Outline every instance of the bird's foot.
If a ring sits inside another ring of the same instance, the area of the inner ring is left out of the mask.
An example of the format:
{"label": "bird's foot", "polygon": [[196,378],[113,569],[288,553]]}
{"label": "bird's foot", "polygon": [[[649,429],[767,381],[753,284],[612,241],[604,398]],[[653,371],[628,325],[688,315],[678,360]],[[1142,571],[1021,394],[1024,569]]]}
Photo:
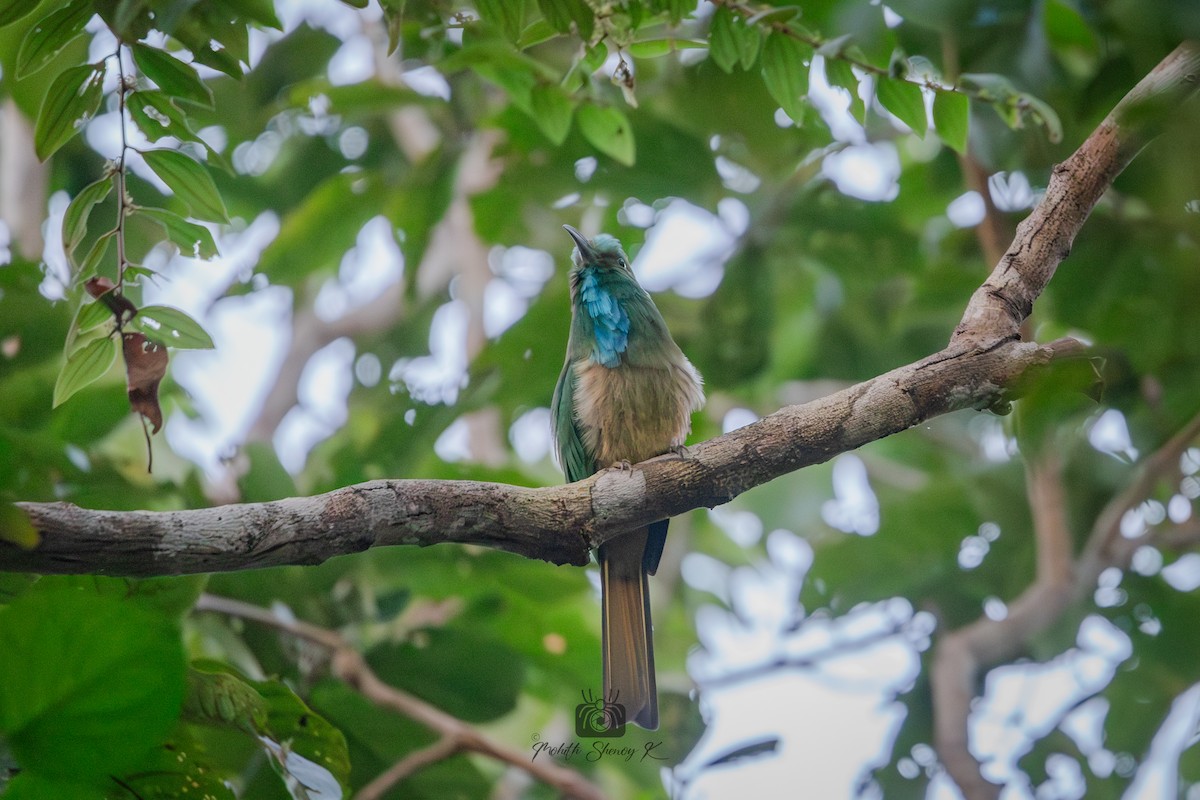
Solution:
{"label": "bird's foot", "polygon": [[682,461],[690,460],[690,450],[684,445],[682,444],[672,445],[668,452],[678,457]]}
{"label": "bird's foot", "polygon": [[611,465],[610,469],[615,469],[624,472],[631,472],[632,469],[632,465],[630,461],[626,459],[622,459],[622,460],[615,462]]}

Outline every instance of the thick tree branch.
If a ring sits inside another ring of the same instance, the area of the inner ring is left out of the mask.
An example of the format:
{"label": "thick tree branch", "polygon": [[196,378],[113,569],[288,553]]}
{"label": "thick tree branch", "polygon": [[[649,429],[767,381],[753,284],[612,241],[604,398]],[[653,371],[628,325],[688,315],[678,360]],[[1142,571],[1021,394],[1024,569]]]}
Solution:
{"label": "thick tree branch", "polygon": [[264,608],[226,597],[204,594],[197,601],[195,610],[219,613],[264,624],[330,650],[332,654],[332,670],[336,677],[377,705],[403,715],[439,734],[439,739],[431,746],[411,753],[360,791],[357,797],[366,800],[380,796],[400,780],[425,766],[463,751],[476,752],[527,772],[531,776],[555,788],[565,797],[587,800],[603,800],[605,794],[579,774],[552,761],[534,761],[529,755],[493,741],[468,724],[412,695],[383,682],[369,666],[361,654],[338,632],[300,621],[285,619]]}
{"label": "thick tree branch", "polygon": [[685,457],[662,456],[628,471],[608,471],[568,486],[534,489],[486,483],[435,481],[373,481],[311,498],[173,512],[118,512],[85,510],[66,503],[20,503],[38,533],[39,543],[31,550],[0,542],[0,570],[144,576],[233,570],[287,564],[308,564],[378,545],[456,542],[479,544],[557,563],[586,564],[589,548],[630,529],[699,507],[719,505],[762,483],[957,409],[991,407],[1028,373],[1056,356],[1077,354],[1081,346],[1069,339],[1043,346],[1019,341],[1019,328],[1103,191],[1151,135],[1151,115],[1129,113],[1150,103],[1177,102],[1197,89],[1200,49],[1190,43],[1182,45],[1137,85],[1069,160],[1055,170],[1044,200],[1020,226],[1007,254],[972,299],[946,350],[805,405],[787,407],[749,426],[695,446]]}
{"label": "thick tree branch", "polygon": [[1070,158],[1055,167],[1043,198],[1018,228],[1015,238],[993,273],[973,296],[951,342],[973,347],[1002,338],[1017,336],[1021,322],[1030,314],[1033,304],[1068,254],[1076,235],[1099,199],[1134,156],[1157,134],[1164,112],[1193,95],[1200,86],[1200,44],[1184,41],[1130,91]]}
{"label": "thick tree branch", "polygon": [[627,471],[611,469],[576,483],[543,489],[467,481],[376,480],[313,497],[169,512],[87,510],[67,503],[19,503],[40,535],[39,545],[27,551],[0,541],[0,570],[140,576],[226,571],[289,564],[317,564],[333,556],[383,545],[428,545],[449,542],[483,545],[561,564],[586,564],[590,548],[633,528],[697,508],[722,504],[755,486],[953,410],[990,405],[1019,378],[1058,355],[1076,354],[1079,344],[1067,339],[1047,346],[1010,342],[983,352],[941,353],[810,403],[787,407],[753,424],[692,447],[683,458],[663,455]]}

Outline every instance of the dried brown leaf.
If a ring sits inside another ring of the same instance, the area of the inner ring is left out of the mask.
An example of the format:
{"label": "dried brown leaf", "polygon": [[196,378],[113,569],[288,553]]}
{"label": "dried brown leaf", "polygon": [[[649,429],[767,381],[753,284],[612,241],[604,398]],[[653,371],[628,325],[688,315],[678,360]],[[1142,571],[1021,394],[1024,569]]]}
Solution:
{"label": "dried brown leaf", "polygon": [[151,422],[153,433],[157,433],[162,426],[163,416],[158,397],[158,387],[166,372],[169,358],[166,347],[151,342],[142,333],[124,333],[123,338],[123,350],[127,374],[127,389],[131,408]]}

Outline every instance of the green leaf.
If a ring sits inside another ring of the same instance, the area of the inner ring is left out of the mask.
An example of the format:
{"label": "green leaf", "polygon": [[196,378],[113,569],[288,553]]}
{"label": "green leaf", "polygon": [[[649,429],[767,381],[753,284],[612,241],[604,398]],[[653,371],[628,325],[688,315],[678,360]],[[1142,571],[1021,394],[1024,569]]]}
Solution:
{"label": "green leaf", "polygon": [[235,795],[225,782],[225,771],[212,763],[213,756],[193,732],[194,728],[185,723],[180,723],[164,744],[158,748],[132,772],[121,778],[133,794],[110,796],[109,800],[175,800],[179,798],[196,798],[200,800],[237,800]]}
{"label": "green leaf", "polygon": [[178,246],[182,255],[195,258],[210,259],[220,254],[210,231],[201,225],[187,221],[179,215],[165,209],[137,207],[135,213],[148,217],[159,223],[165,231],[169,240]]}
{"label": "green leaf", "polygon": [[720,69],[727,73],[731,73],[734,66],[740,62],[741,55],[740,46],[740,37],[734,32],[735,16],[726,6],[720,6],[713,15],[709,32],[709,56]]}
{"label": "green leaf", "polygon": [[606,61],[608,54],[608,47],[602,40],[594,46],[587,48],[581,62],[584,69],[589,74],[594,72],[599,69]]}
{"label": "green leaf", "polygon": [[740,53],[740,63],[743,69],[747,70],[751,68],[757,60],[762,44],[762,36],[758,27],[748,25],[743,21],[739,21],[734,26],[734,32],[740,39],[739,47]]}
{"label": "green leaf", "polygon": [[120,578],[98,575],[50,575],[40,578],[38,591],[53,590],[85,591],[126,602],[136,603],[156,613],[173,618],[181,618],[190,611],[207,583],[208,575],[192,575],[149,578]]}
{"label": "green leaf", "polygon": [[404,24],[404,8],[406,0],[379,0],[383,12],[384,22],[388,35],[388,44],[386,55],[390,56],[394,53],[401,42]]}
{"label": "green leaf", "polygon": [[825,41],[821,43],[816,52],[827,59],[831,59],[838,60],[847,55],[854,45],[855,35],[847,33]]}
{"label": "green leaf", "polygon": [[243,76],[241,64],[233,49],[227,46],[214,49],[213,43],[218,42],[227,45],[219,36],[214,35],[214,25],[196,18],[188,16],[173,30],[172,35],[191,52],[194,61],[220,71],[239,81]]}
{"label": "green leaf", "polygon": [[181,619],[191,612],[198,598],[207,586],[209,576],[205,574],[195,574],[136,579],[120,579],[125,585],[123,596],[140,603],[168,617]]}
{"label": "green leaf", "polygon": [[516,44],[517,49],[523,51],[529,48],[560,36],[545,19],[539,18],[534,21],[524,28]]}
{"label": "green leaf", "polygon": [[112,28],[127,41],[139,39],[148,32],[151,18],[148,7],[150,0],[120,0],[115,5],[112,15]]}
{"label": "green leaf", "polygon": [[1019,97],[1021,102],[1025,104],[1034,122],[1044,127],[1047,133],[1047,137],[1051,143],[1061,143],[1063,132],[1062,126],[1059,116],[1048,103],[1030,94],[1022,93]]}
{"label": "green leaf", "polygon": [[32,0],[0,0],[0,27],[4,27],[13,23],[27,15],[36,9],[40,4]]}
{"label": "green leaf", "polygon": [[248,503],[272,501],[294,496],[299,493],[294,478],[281,463],[273,445],[269,442],[248,442],[241,451],[250,467],[237,480],[238,495]]}
{"label": "green leaf", "polygon": [[804,117],[802,99],[808,91],[808,68],[803,61],[809,53],[809,48],[784,33],[777,31],[769,35],[763,47],[762,56],[763,81],[772,97],[796,124],[802,123]]}
{"label": "green leaf", "polygon": [[101,101],[104,70],[102,63],[86,65],[66,69],[53,81],[43,101],[35,126],[35,149],[39,159],[44,161],[78,133],[84,123],[93,116]]}
{"label": "green leaf", "polygon": [[[41,541],[42,536],[33,526],[27,516],[10,502],[0,502],[0,542],[4,542],[22,549],[31,550],[37,547]],[[28,576],[17,573],[0,572],[0,604],[6,603],[18,596],[34,582],[38,580],[38,576]]]}
{"label": "green leaf", "polygon": [[101,337],[80,348],[69,356],[58,376],[53,393],[53,407],[57,407],[81,389],[98,379],[106,373],[115,361],[117,352],[117,343],[112,337]]}
{"label": "green leaf", "polygon": [[746,24],[740,16],[736,15],[725,6],[721,6],[714,14],[709,33],[709,55],[721,69],[729,74],[734,66],[739,64],[744,69],[749,69],[757,59],[762,40],[758,27]]}
{"label": "green leaf", "polygon": [[209,335],[201,325],[184,312],[172,307],[155,305],[142,307],[134,318],[133,323],[147,338],[160,344],[181,349],[212,349],[214,345]]}
{"label": "green leaf", "polygon": [[1070,3],[1063,0],[1048,0],[1043,4],[1042,25],[1051,46],[1060,57],[1071,54],[1093,60],[1099,54],[1099,43],[1096,34],[1079,11]]}
{"label": "green leaf", "polygon": [[520,35],[523,25],[524,0],[476,0],[475,5],[484,21],[496,27],[511,42],[516,42]]}
{"label": "green leaf", "polygon": [[232,2],[226,2],[226,7],[231,7],[241,14],[247,19],[266,27],[282,30],[282,25],[276,13],[273,0],[232,0]]}
{"label": "green leaf", "polygon": [[766,7],[746,19],[748,25],[761,25],[790,22],[800,16],[802,12],[801,7],[796,5],[788,5],[790,6]]}
{"label": "green leaf", "polygon": [[103,302],[91,301],[81,306],[77,319],[77,328],[80,333],[85,332],[113,319],[113,313]]}
{"label": "green leaf", "polygon": [[969,100],[965,95],[952,91],[935,91],[932,107],[932,114],[936,133],[943,142],[960,154],[964,154],[967,148],[969,123]]}
{"label": "green leaf", "polygon": [[82,783],[66,779],[49,778],[32,772],[23,772],[16,775],[7,783],[3,796],[7,800],[60,800],[65,797],[74,800],[106,800],[107,794],[100,786],[100,782]]}
{"label": "green leaf", "polygon": [[267,722],[267,707],[260,694],[241,677],[219,663],[200,661],[194,663],[187,673],[187,689],[183,709],[183,719],[213,725],[225,726],[248,732],[258,732],[264,730]]}
{"label": "green leaf", "polygon": [[74,344],[79,334],[93,329],[106,322],[115,319],[112,310],[103,302],[85,300],[77,310],[64,344],[64,353],[69,354],[75,351]]}
{"label": "green leaf", "polygon": [[507,643],[492,637],[488,631],[474,626],[423,629],[420,636],[428,642],[426,646],[418,647],[409,642],[382,644],[371,649],[366,655],[367,660],[382,680],[416,694],[449,713],[470,722],[484,722],[501,717],[513,709],[521,692],[527,666],[526,660]]}
{"label": "green leaf", "polygon": [[121,773],[137,764],[164,740],[178,718],[184,691],[184,657],[178,628],[165,617],[134,603],[81,589],[58,586],[42,590],[37,585],[0,612],[0,730],[23,769],[45,777],[83,781]]}
{"label": "green leaf", "polygon": [[82,33],[85,25],[94,12],[90,0],[70,0],[72,1],[38,21],[22,40],[16,63],[16,74],[19,79],[36,72],[46,66],[65,46]]}
{"label": "green leaf", "polygon": [[200,141],[191,129],[184,114],[172,101],[170,95],[158,90],[144,90],[131,93],[127,98],[127,107],[133,120],[153,143],[166,136],[171,136],[184,141]]}
{"label": "green leaf", "polygon": [[585,104],[578,109],[577,116],[580,129],[586,139],[598,150],[627,166],[631,166],[635,163],[636,151],[632,130],[628,118],[618,109],[608,106]]}
{"label": "green leaf", "polygon": [[703,48],[707,45],[704,41],[672,37],[639,40],[629,45],[626,50],[631,56],[642,59],[663,57],[682,50]]}
{"label": "green leaf", "polygon": [[62,235],[64,248],[69,258],[73,259],[74,252],[86,235],[88,220],[93,207],[104,200],[112,190],[113,181],[111,177],[105,176],[82,189],[70,203],[64,215]]}
{"label": "green leaf", "polygon": [[696,9],[696,4],[688,0],[646,0],[646,4],[651,14],[666,14],[671,24],[678,24],[684,16]]}
{"label": "green leaf", "polygon": [[366,222],[377,214],[387,198],[383,181],[373,173],[339,173],[329,177],[308,192],[301,203],[286,214],[281,223],[279,233],[263,252],[258,262],[258,270],[276,282],[296,280],[330,264],[336,264],[343,254],[354,245],[358,233]]}
{"label": "green leaf", "polygon": [[[350,776],[350,760],[345,736],[326,719],[315,712],[287,686],[276,680],[258,682],[249,682],[260,694],[265,704],[267,716],[265,729],[260,732],[279,745],[326,771],[344,788],[348,787]],[[286,767],[288,774],[297,775],[299,769],[312,770],[312,766],[296,763],[289,756]],[[279,769],[280,765],[273,762],[273,766]]]}
{"label": "green leaf", "polygon": [[586,42],[590,40],[594,31],[595,13],[584,0],[538,0],[538,6],[546,20],[553,29],[561,33],[570,33],[572,21],[576,25],[580,38]]}
{"label": "green leaf", "polygon": [[1003,102],[1008,102],[1017,96],[1017,91],[1009,79],[1002,75],[991,73],[963,73],[958,80],[964,87],[975,90],[979,99],[990,103]]}
{"label": "green leaf", "polygon": [[561,145],[569,132],[573,110],[572,103],[566,92],[556,85],[538,85],[531,90],[531,101],[532,115],[540,130],[556,145]]}
{"label": "green leaf", "polygon": [[888,77],[878,77],[877,96],[881,104],[920,137],[925,137],[928,124],[922,91],[915,83]]}
{"label": "green leaf", "polygon": [[161,50],[142,44],[133,44],[132,49],[135,62],[139,69],[165,92],[175,98],[190,101],[209,108],[213,108],[213,99],[211,90],[199,77],[194,67]]}
{"label": "green leaf", "polygon": [[191,210],[194,217],[210,221],[229,222],[228,215],[223,201],[211,177],[205,168],[192,158],[179,151],[159,149],[143,152],[146,163]]}
{"label": "green leaf", "polygon": [[865,104],[859,92],[860,86],[860,80],[854,73],[850,64],[844,60],[826,58],[824,62],[824,68],[827,81],[829,85],[845,89],[850,95],[850,113],[861,123],[865,122]]}
{"label": "green leaf", "polygon": [[78,265],[78,277],[82,279],[92,276],[96,271],[107,253],[116,232],[113,230],[101,235],[93,244],[84,258]]}
{"label": "green leaf", "polygon": [[[195,5],[190,15],[210,37],[213,43],[218,43],[223,53],[240,64],[249,62],[249,35],[245,13],[239,6],[243,0],[211,0]],[[211,43],[208,51],[214,52]],[[197,54],[193,52],[193,57],[197,58]]]}

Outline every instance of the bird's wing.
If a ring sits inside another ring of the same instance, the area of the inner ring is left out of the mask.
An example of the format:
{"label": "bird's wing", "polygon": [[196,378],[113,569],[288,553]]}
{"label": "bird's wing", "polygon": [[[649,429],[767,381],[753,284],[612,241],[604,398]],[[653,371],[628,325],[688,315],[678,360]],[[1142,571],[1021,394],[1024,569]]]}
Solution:
{"label": "bird's wing", "polygon": [[595,472],[593,460],[586,451],[574,412],[574,399],[576,379],[572,361],[567,360],[556,384],[552,400],[551,417],[552,434],[555,441],[559,463],[569,482],[582,480]]}

